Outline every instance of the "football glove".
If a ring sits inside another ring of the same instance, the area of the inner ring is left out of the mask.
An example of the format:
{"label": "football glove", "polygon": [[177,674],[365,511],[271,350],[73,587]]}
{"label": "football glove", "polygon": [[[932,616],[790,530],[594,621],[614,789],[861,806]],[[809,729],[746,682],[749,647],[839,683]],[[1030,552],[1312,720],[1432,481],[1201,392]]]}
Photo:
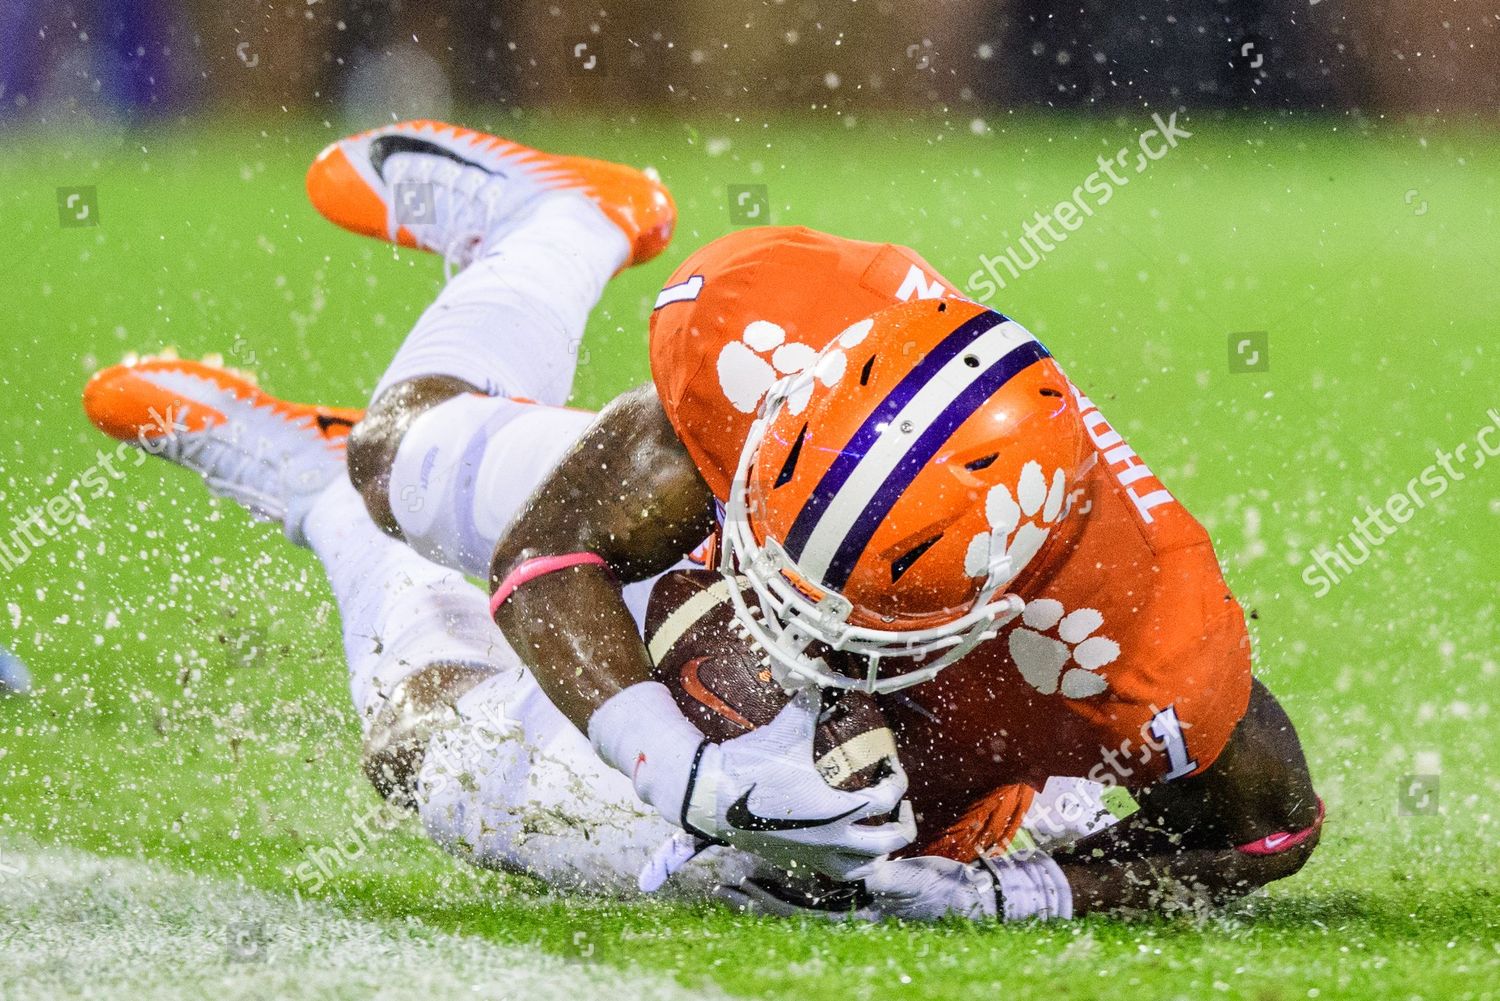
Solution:
{"label": "football glove", "polygon": [[713,894],[734,909],[746,914],[814,918],[832,921],[877,921],[882,916],[873,908],[874,901],[861,882],[843,882],[811,876],[797,876],[785,871],[764,866],[736,883],[720,885]]}
{"label": "football glove", "polygon": [[645,681],[617,694],[596,711],[589,725],[590,738],[603,759],[632,778],[639,797],[685,831],[747,851],[790,871],[810,870],[841,879],[852,870],[908,845],[916,835],[910,805],[902,801],[908,778],[898,766],[875,786],[855,792],[830,787],[814,766],[813,739],[821,702],[815,691],[799,692],[770,724],[718,745],[709,742],[682,715],[665,686]]}
{"label": "football glove", "polygon": [[748,913],[814,917],[831,920],[877,920],[888,918],[929,921],[951,916],[974,920],[1000,917],[1007,921],[1072,917],[1072,894],[1058,865],[1042,853],[1026,853],[1000,859],[984,858],[968,864],[937,856],[877,860],[851,874],[854,878],[847,882],[812,879],[763,868],[732,885],[721,885],[714,894],[734,908]]}
{"label": "football glove", "polygon": [[849,875],[859,881],[871,899],[871,906],[880,916],[919,920],[935,920],[949,915],[972,919],[998,917],[1006,921],[1063,919],[1073,917],[1072,890],[1059,865],[1042,851],[1026,851],[1003,857],[984,857],[967,864],[943,857],[929,856],[892,860],[877,860]]}
{"label": "football glove", "polygon": [[866,878],[843,882],[813,879],[762,868],[733,885],[720,885],[714,895],[744,913],[813,917],[830,920],[877,921],[888,917],[928,921],[951,915],[971,919],[992,918],[997,912],[996,880],[981,863],[965,864],[941,857],[921,857],[908,859],[875,861],[862,870]]}

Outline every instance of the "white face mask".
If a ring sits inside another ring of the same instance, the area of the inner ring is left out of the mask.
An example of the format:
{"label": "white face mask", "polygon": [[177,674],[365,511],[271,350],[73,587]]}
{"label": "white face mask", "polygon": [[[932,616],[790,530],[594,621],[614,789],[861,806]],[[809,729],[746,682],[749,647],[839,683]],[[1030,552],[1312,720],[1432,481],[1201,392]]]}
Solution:
{"label": "white face mask", "polygon": [[[999,593],[1012,576],[1004,566],[994,567],[968,612],[944,625],[912,630],[884,630],[850,624],[854,606],[843,594],[828,590],[816,601],[791,584],[787,573],[803,578],[795,563],[775,539],[759,544],[749,522],[749,474],[766,432],[787,402],[812,375],[806,373],[783,380],[773,387],[748,435],[725,505],[721,570],[729,581],[729,591],[738,618],[770,655],[777,680],[786,688],[815,687],[857,688],[874,693],[890,693],[928,681],[1021,614],[1025,603],[1016,595]],[[806,653],[817,644],[866,659],[867,671],[863,677],[851,677],[832,669],[823,658]],[[921,667],[883,678],[879,674],[882,659],[919,660]],[[752,607],[742,592],[747,584],[758,602]]]}

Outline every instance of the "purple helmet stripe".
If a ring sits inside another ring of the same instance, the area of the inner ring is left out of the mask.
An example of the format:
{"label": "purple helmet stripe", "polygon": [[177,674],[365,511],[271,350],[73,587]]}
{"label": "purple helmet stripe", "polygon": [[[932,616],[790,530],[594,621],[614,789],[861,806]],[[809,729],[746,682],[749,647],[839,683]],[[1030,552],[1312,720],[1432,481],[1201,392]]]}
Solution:
{"label": "purple helmet stripe", "polygon": [[1034,363],[1050,356],[1046,348],[1038,342],[1031,341],[1005,355],[965,389],[916,440],[858,517],[836,552],[823,579],[824,586],[837,590],[844,586],[873,535],[894,505],[947,440],[991,397],[1016,375]]}
{"label": "purple helmet stripe", "polygon": [[985,311],[961,324],[921,359],[872,412],[856,431],[818,483],[792,525],[784,544],[788,555],[798,560],[824,511],[879,437],[881,428],[894,418],[923,387],[956,356],[982,334],[1008,319],[996,311]]}

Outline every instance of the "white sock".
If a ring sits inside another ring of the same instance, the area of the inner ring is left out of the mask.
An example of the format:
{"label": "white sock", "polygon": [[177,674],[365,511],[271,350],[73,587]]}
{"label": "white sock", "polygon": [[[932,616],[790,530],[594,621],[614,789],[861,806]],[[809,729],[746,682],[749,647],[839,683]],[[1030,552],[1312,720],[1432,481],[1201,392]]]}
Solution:
{"label": "white sock", "polygon": [[564,404],[570,395],[578,351],[588,316],[608,280],[626,261],[631,248],[623,233],[586,199],[572,194],[553,194],[540,199],[496,237],[481,257],[451,280],[417,322],[378,385],[376,395],[392,384],[425,375],[446,375],[460,378],[492,395],[517,397],[554,405]]}
{"label": "white sock", "polygon": [[304,524],[306,537],[325,569],[339,607],[352,696],[365,730],[384,705],[392,689],[408,676],[432,664],[457,664],[496,670],[520,670],[519,662],[490,618],[484,593],[455,571],[431,563],[404,544],[384,534],[369,518],[361,498],[345,477],[340,477],[317,498]]}
{"label": "white sock", "polygon": [[427,411],[409,426],[392,465],[389,490],[391,508],[407,542],[425,557],[480,578],[487,577],[495,543],[537,487],[593,421],[593,413],[518,402],[501,397],[464,394]]}

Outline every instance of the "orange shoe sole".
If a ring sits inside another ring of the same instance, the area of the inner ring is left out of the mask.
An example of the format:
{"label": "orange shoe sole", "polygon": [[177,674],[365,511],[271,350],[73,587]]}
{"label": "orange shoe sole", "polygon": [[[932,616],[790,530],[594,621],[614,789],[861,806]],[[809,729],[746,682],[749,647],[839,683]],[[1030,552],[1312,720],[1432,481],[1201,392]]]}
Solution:
{"label": "orange shoe sole", "polygon": [[292,419],[310,419],[322,437],[331,444],[341,444],[363,416],[364,410],[295,403],[278,399],[260,390],[251,378],[208,362],[162,357],[133,360],[101,370],[91,377],[83,392],[83,408],[89,420],[102,432],[120,441],[149,441],[179,431],[201,431],[223,422],[223,413],[168,389],[145,377],[154,372],[178,373],[212,382],[229,394],[256,407],[267,407]]}

